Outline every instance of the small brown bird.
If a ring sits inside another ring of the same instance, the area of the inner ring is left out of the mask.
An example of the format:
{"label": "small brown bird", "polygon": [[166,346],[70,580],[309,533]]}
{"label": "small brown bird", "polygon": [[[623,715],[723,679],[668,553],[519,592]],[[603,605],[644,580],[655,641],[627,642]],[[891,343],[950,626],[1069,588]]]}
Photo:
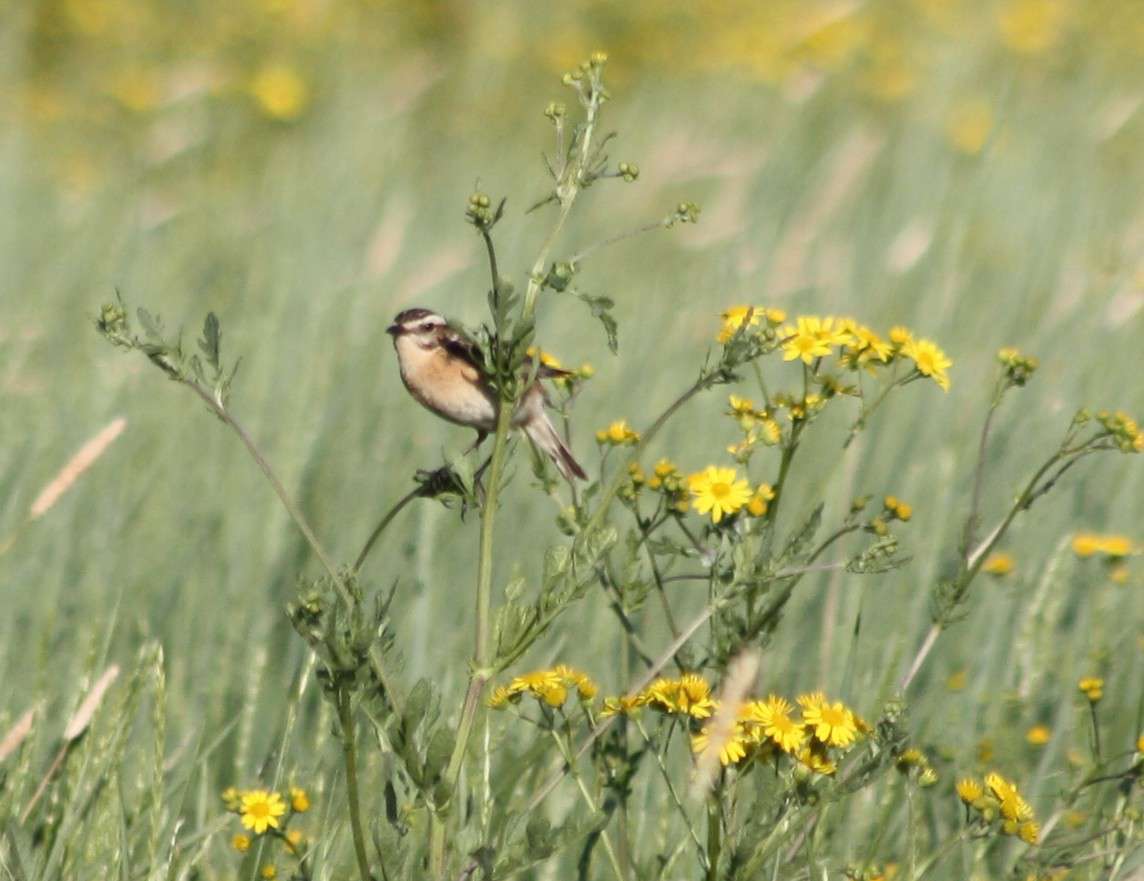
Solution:
{"label": "small brown bird", "polygon": [[[425,407],[450,422],[475,429],[479,433],[474,448],[495,430],[500,400],[479,367],[474,342],[447,322],[441,315],[422,308],[411,308],[399,313],[387,330],[393,339],[403,383],[412,396]],[[571,482],[575,478],[584,480],[587,476],[557,432],[545,412],[546,395],[538,379],[566,375],[563,371],[542,367],[536,380],[521,397],[513,418],[513,426],[522,429],[532,442],[549,457],[563,476]]]}

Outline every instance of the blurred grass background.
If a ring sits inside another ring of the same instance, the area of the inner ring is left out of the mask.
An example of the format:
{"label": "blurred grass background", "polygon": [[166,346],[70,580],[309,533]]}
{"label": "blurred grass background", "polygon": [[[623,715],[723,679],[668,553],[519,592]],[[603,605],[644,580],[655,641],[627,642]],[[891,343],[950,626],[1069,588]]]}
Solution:
{"label": "blurred grass background", "polygon": [[[593,430],[620,416],[642,426],[691,381],[728,305],[750,302],[852,316],[883,330],[901,322],[938,341],[954,360],[952,392],[916,385],[896,396],[844,458],[838,448],[849,414],[834,413],[816,428],[792,494],[790,525],[825,492],[837,514],[857,492],[891,492],[914,503],[911,566],[875,579],[825,575],[804,584],[764,661],[765,689],[852,688],[846,700],[870,714],[928,623],[928,590],[955,552],[995,349],[1013,344],[1043,359],[1034,384],[1005,405],[988,459],[987,524],[1082,404],[1144,412],[1140,340],[1144,325],[1144,18],[1134,0],[874,0],[870,2],[463,4],[333,0],[202,0],[174,5],[127,0],[24,0],[0,10],[0,241],[4,319],[0,327],[0,590],[0,731],[33,704],[42,718],[15,778],[32,787],[69,712],[108,662],[131,665],[141,643],[158,640],[166,654],[166,784],[192,780],[186,800],[161,805],[162,821],[208,828],[223,784],[252,784],[267,755],[320,794],[334,785],[338,758],[315,690],[303,696],[293,739],[283,745],[287,690],[304,654],[280,609],[313,561],[244,451],[188,397],[143,363],[106,349],[90,322],[116,289],[194,334],[208,309],[223,319],[224,351],[244,356],[233,404],[337,556],[349,559],[416,467],[431,467],[470,439],[414,405],[402,389],[384,327],[396,310],[422,304],[475,324],[483,318],[487,268],[462,206],[474,184],[509,201],[498,235],[502,270],[520,284],[548,225],[521,212],[544,192],[545,103],[571,99],[558,77],[597,47],[611,54],[605,127],[620,131],[612,157],[640,163],[639,182],[595,187],[578,205],[560,253],[661,216],[683,197],[704,206],[700,224],[623,243],[592,258],[580,282],[616,299],[621,356],[610,357],[601,331],[571,298],[542,303],[539,341],[568,363],[593,362],[598,374],[575,405],[575,450],[594,465]],[[912,726],[954,769],[974,767],[983,741],[1009,775],[1026,775],[1033,804],[1053,793],[1068,753],[1086,744],[1074,679],[1098,671],[1108,676],[1109,737],[1129,744],[1141,727],[1144,639],[1140,565],[1123,587],[1067,550],[1076,529],[1109,529],[1144,541],[1142,469],[1127,456],[1091,460],[1019,523],[1006,548],[1018,559],[1015,575],[979,587],[969,620],[946,636],[920,679]],[[402,515],[367,570],[378,587],[400,577],[397,606],[409,677],[430,675],[458,705],[470,650],[475,524],[427,502]],[[569,614],[537,663],[569,661],[615,689],[619,629],[598,597]],[[499,579],[535,572],[557,512],[520,471],[504,506]],[[654,449],[694,468],[719,459],[734,433],[715,394],[692,404]],[[126,432],[54,508],[29,525],[31,500],[87,438],[121,415]],[[202,861],[205,878],[225,877],[235,861],[218,835]],[[147,786],[130,756],[114,769],[126,804]],[[872,810],[836,851],[859,849],[876,817]],[[1047,747],[1029,747],[1023,732],[1040,721],[1055,732]],[[120,808],[98,799],[90,829],[99,830]],[[226,737],[200,762],[194,745],[225,729]],[[101,864],[89,836],[74,865]],[[947,692],[946,676],[964,671],[964,692]],[[863,626],[852,657],[849,636],[860,609]],[[664,637],[649,606],[649,644]],[[884,860],[903,843],[890,831]]]}

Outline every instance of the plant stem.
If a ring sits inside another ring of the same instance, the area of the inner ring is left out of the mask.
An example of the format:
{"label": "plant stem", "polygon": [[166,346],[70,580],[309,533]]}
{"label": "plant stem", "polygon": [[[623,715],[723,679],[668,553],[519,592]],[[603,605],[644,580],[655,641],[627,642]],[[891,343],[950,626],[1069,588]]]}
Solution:
{"label": "plant stem", "polygon": [[[576,783],[581,794],[582,798],[593,814],[599,814],[600,810],[575,766],[575,760],[571,755],[569,747],[559,736],[553,728],[550,732],[559,749],[572,776]],[[625,876],[614,847],[606,830],[601,830],[600,834],[605,850],[618,881],[625,881]]]}
{"label": "plant stem", "polygon": [[355,576],[359,573],[375,543],[396,516],[410,502],[419,496],[421,488],[415,487],[390,508],[372,532],[354,562],[351,571]]}
{"label": "plant stem", "polygon": [[[479,708],[484,687],[490,677],[491,653],[490,636],[494,523],[514,403],[501,401],[484,504],[482,505],[476,600],[475,648],[471,677],[463,705],[455,744],[443,779],[451,796],[458,783],[466,749]],[[445,831],[443,806],[437,806],[431,814],[430,847],[430,866],[432,877],[442,878],[445,867]]]}
{"label": "plant stem", "polygon": [[709,869],[706,851],[675,788],[670,774],[661,755],[656,751],[649,735],[637,716],[632,715],[631,719],[647,745],[650,753],[654,756],[671,798],[682,818],[692,841],[695,845],[703,869],[706,873]]}
{"label": "plant stem", "polygon": [[707,843],[706,854],[707,868],[706,877],[707,881],[718,881],[718,866],[721,849],[721,804],[718,786],[708,795],[707,804]]}
{"label": "plant stem", "polygon": [[336,700],[340,726],[346,777],[347,796],[349,804],[350,821],[355,853],[361,881],[371,881],[361,820],[357,773],[355,734],[353,717],[351,709],[350,696],[343,690],[339,689]]}

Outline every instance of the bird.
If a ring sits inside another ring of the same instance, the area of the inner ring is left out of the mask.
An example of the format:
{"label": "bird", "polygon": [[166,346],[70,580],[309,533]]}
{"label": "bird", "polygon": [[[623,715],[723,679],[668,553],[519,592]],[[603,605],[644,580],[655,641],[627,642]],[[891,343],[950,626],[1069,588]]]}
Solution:
{"label": "bird", "polygon": [[[500,400],[481,368],[476,343],[442,316],[428,309],[418,307],[403,310],[396,315],[386,332],[392,337],[402,381],[411,396],[430,411],[450,422],[475,429],[479,435],[470,450],[479,447],[487,435],[496,430]],[[556,430],[545,411],[547,398],[539,379],[566,376],[568,372],[541,366],[535,379],[518,401],[512,422],[514,428],[519,428],[553,463],[567,481],[588,479],[586,474]]]}

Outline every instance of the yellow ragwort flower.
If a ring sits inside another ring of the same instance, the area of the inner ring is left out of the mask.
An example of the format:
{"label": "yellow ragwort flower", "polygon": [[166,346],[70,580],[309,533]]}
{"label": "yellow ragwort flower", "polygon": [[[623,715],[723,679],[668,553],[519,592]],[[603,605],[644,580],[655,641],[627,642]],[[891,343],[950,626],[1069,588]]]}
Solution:
{"label": "yellow ragwort flower", "polygon": [[692,503],[696,511],[702,515],[710,514],[713,523],[719,523],[725,515],[734,513],[749,502],[751,494],[747,480],[738,478],[736,469],[714,466],[709,466],[702,471],[689,476],[688,483],[693,499]]}
{"label": "yellow ragwort flower", "polygon": [[297,787],[291,787],[289,791],[291,809],[296,813],[305,813],[310,809],[311,805],[308,794],[303,788]]}
{"label": "yellow ragwort flower", "polygon": [[1000,804],[1000,811],[1003,818],[1017,823],[1033,819],[1033,813],[1031,808],[1021,796],[1015,783],[1006,779],[996,772],[991,772],[985,776],[985,784]]}
{"label": "yellow ragwort flower", "polygon": [[292,854],[297,854],[301,848],[304,837],[302,830],[293,829],[286,832],[285,839],[287,848]]}
{"label": "yellow ragwort flower", "polygon": [[1015,568],[1015,561],[1011,554],[1003,552],[996,552],[988,556],[982,565],[982,569],[985,573],[999,577],[1003,577],[1012,573]]}
{"label": "yellow ragwort flower", "polygon": [[232,845],[237,852],[242,853],[246,853],[249,849],[251,845],[251,841],[250,837],[241,833],[233,835],[232,841]]}
{"label": "yellow ragwort flower", "polygon": [[815,316],[798,316],[795,326],[788,325],[783,327],[780,334],[784,341],[782,346],[784,362],[799,359],[810,366],[817,358],[829,356],[831,352],[831,340],[835,336],[831,318],[826,321],[832,325],[829,329],[825,328],[823,320]]}
{"label": "yellow ragwort flower", "polygon": [[737,723],[729,732],[713,732],[710,725],[704,726],[699,733],[692,736],[691,741],[692,752],[698,755],[703,753],[710,748],[717,747],[719,751],[719,757],[721,765],[726,766],[737,763],[746,756],[746,749],[749,744],[749,740],[741,724]]}
{"label": "yellow ragwort flower", "polygon": [[793,707],[785,698],[771,694],[764,701],[752,701],[748,706],[748,718],[759,725],[762,734],[785,752],[792,754],[797,753],[803,745],[807,734],[806,729],[792,718],[791,714]]}
{"label": "yellow ragwort flower", "polygon": [[278,793],[260,789],[248,791],[242,794],[241,801],[241,821],[243,826],[257,834],[261,835],[269,828],[279,828],[278,820],[286,811],[286,806],[282,798]]}
{"label": "yellow ragwort flower", "polygon": [[980,799],[984,793],[983,787],[979,781],[973,778],[963,778],[956,783],[956,791],[961,801],[968,805],[972,805]]}
{"label": "yellow ragwort flower", "polygon": [[907,342],[902,348],[902,354],[914,361],[916,369],[921,375],[932,378],[937,385],[944,391],[948,391],[950,387],[950,382],[947,371],[953,363],[935,343],[927,339],[918,339]]}
{"label": "yellow ragwort flower", "polygon": [[1092,704],[1098,703],[1102,699],[1103,693],[1104,679],[1097,677],[1082,677],[1078,683],[1078,688]]}
{"label": "yellow ragwort flower", "polygon": [[639,442],[640,435],[629,426],[625,420],[621,419],[613,422],[606,428],[596,432],[597,443],[616,446],[633,445]]}
{"label": "yellow ragwort flower", "polygon": [[853,713],[841,702],[830,703],[821,692],[798,696],[797,701],[802,709],[804,723],[817,740],[824,744],[841,747],[849,746],[857,737],[857,727]]}
{"label": "yellow ragwort flower", "polygon": [[888,336],[893,347],[900,350],[913,341],[914,337],[912,331],[907,327],[900,325],[896,325],[890,329]]}
{"label": "yellow ragwort flower", "polygon": [[230,786],[225,789],[220,796],[226,810],[236,813],[240,812],[241,806],[241,798],[242,794],[236,787]]}
{"label": "yellow ragwort flower", "polygon": [[559,675],[566,686],[574,686],[580,698],[587,701],[593,699],[598,692],[598,688],[594,681],[585,673],[562,663],[553,669]]}
{"label": "yellow ragwort flower", "polygon": [[267,881],[271,881],[277,877],[277,870],[275,864],[264,864],[260,870],[260,877]]}
{"label": "yellow ragwort flower", "polygon": [[604,699],[600,713],[601,718],[616,715],[631,715],[637,711],[646,704],[647,697],[643,694],[633,696],[621,695]]}
{"label": "yellow ragwort flower", "polygon": [[797,760],[805,767],[816,773],[828,776],[833,775],[837,769],[836,764],[829,759],[825,752],[825,746],[817,741],[812,741],[796,755]]}
{"label": "yellow ragwort flower", "polygon": [[1041,724],[1030,727],[1026,732],[1025,738],[1027,743],[1034,746],[1042,746],[1046,744],[1050,741],[1052,734],[1051,730],[1048,726]]}
{"label": "yellow ragwort flower", "polygon": [[1017,836],[1024,842],[1029,845],[1037,845],[1040,832],[1039,824],[1033,820],[1029,820],[1019,824],[1017,831]]}
{"label": "yellow ragwort flower", "polygon": [[755,517],[762,517],[768,512],[768,503],[775,498],[775,493],[773,487],[769,484],[761,482],[747,504],[748,513]]}
{"label": "yellow ragwort flower", "polygon": [[282,122],[296,120],[305,110],[309,100],[309,90],[303,79],[293,68],[283,65],[273,64],[262,68],[254,77],[249,90],[261,108],[269,116]]}
{"label": "yellow ragwort flower", "polygon": [[490,709],[497,710],[503,709],[516,694],[507,686],[501,686],[494,687],[487,700],[487,705]]}
{"label": "yellow ragwort flower", "polygon": [[744,326],[753,327],[758,325],[764,316],[764,306],[737,305],[729,308],[722,313],[722,327],[717,337],[717,341],[722,344],[726,343]]}
{"label": "yellow ragwort flower", "polygon": [[661,711],[689,716],[693,718],[704,719],[712,715],[716,706],[714,701],[710,696],[710,686],[704,678],[695,673],[686,673],[678,679],[661,678],[648,687],[643,696],[646,703]]}

